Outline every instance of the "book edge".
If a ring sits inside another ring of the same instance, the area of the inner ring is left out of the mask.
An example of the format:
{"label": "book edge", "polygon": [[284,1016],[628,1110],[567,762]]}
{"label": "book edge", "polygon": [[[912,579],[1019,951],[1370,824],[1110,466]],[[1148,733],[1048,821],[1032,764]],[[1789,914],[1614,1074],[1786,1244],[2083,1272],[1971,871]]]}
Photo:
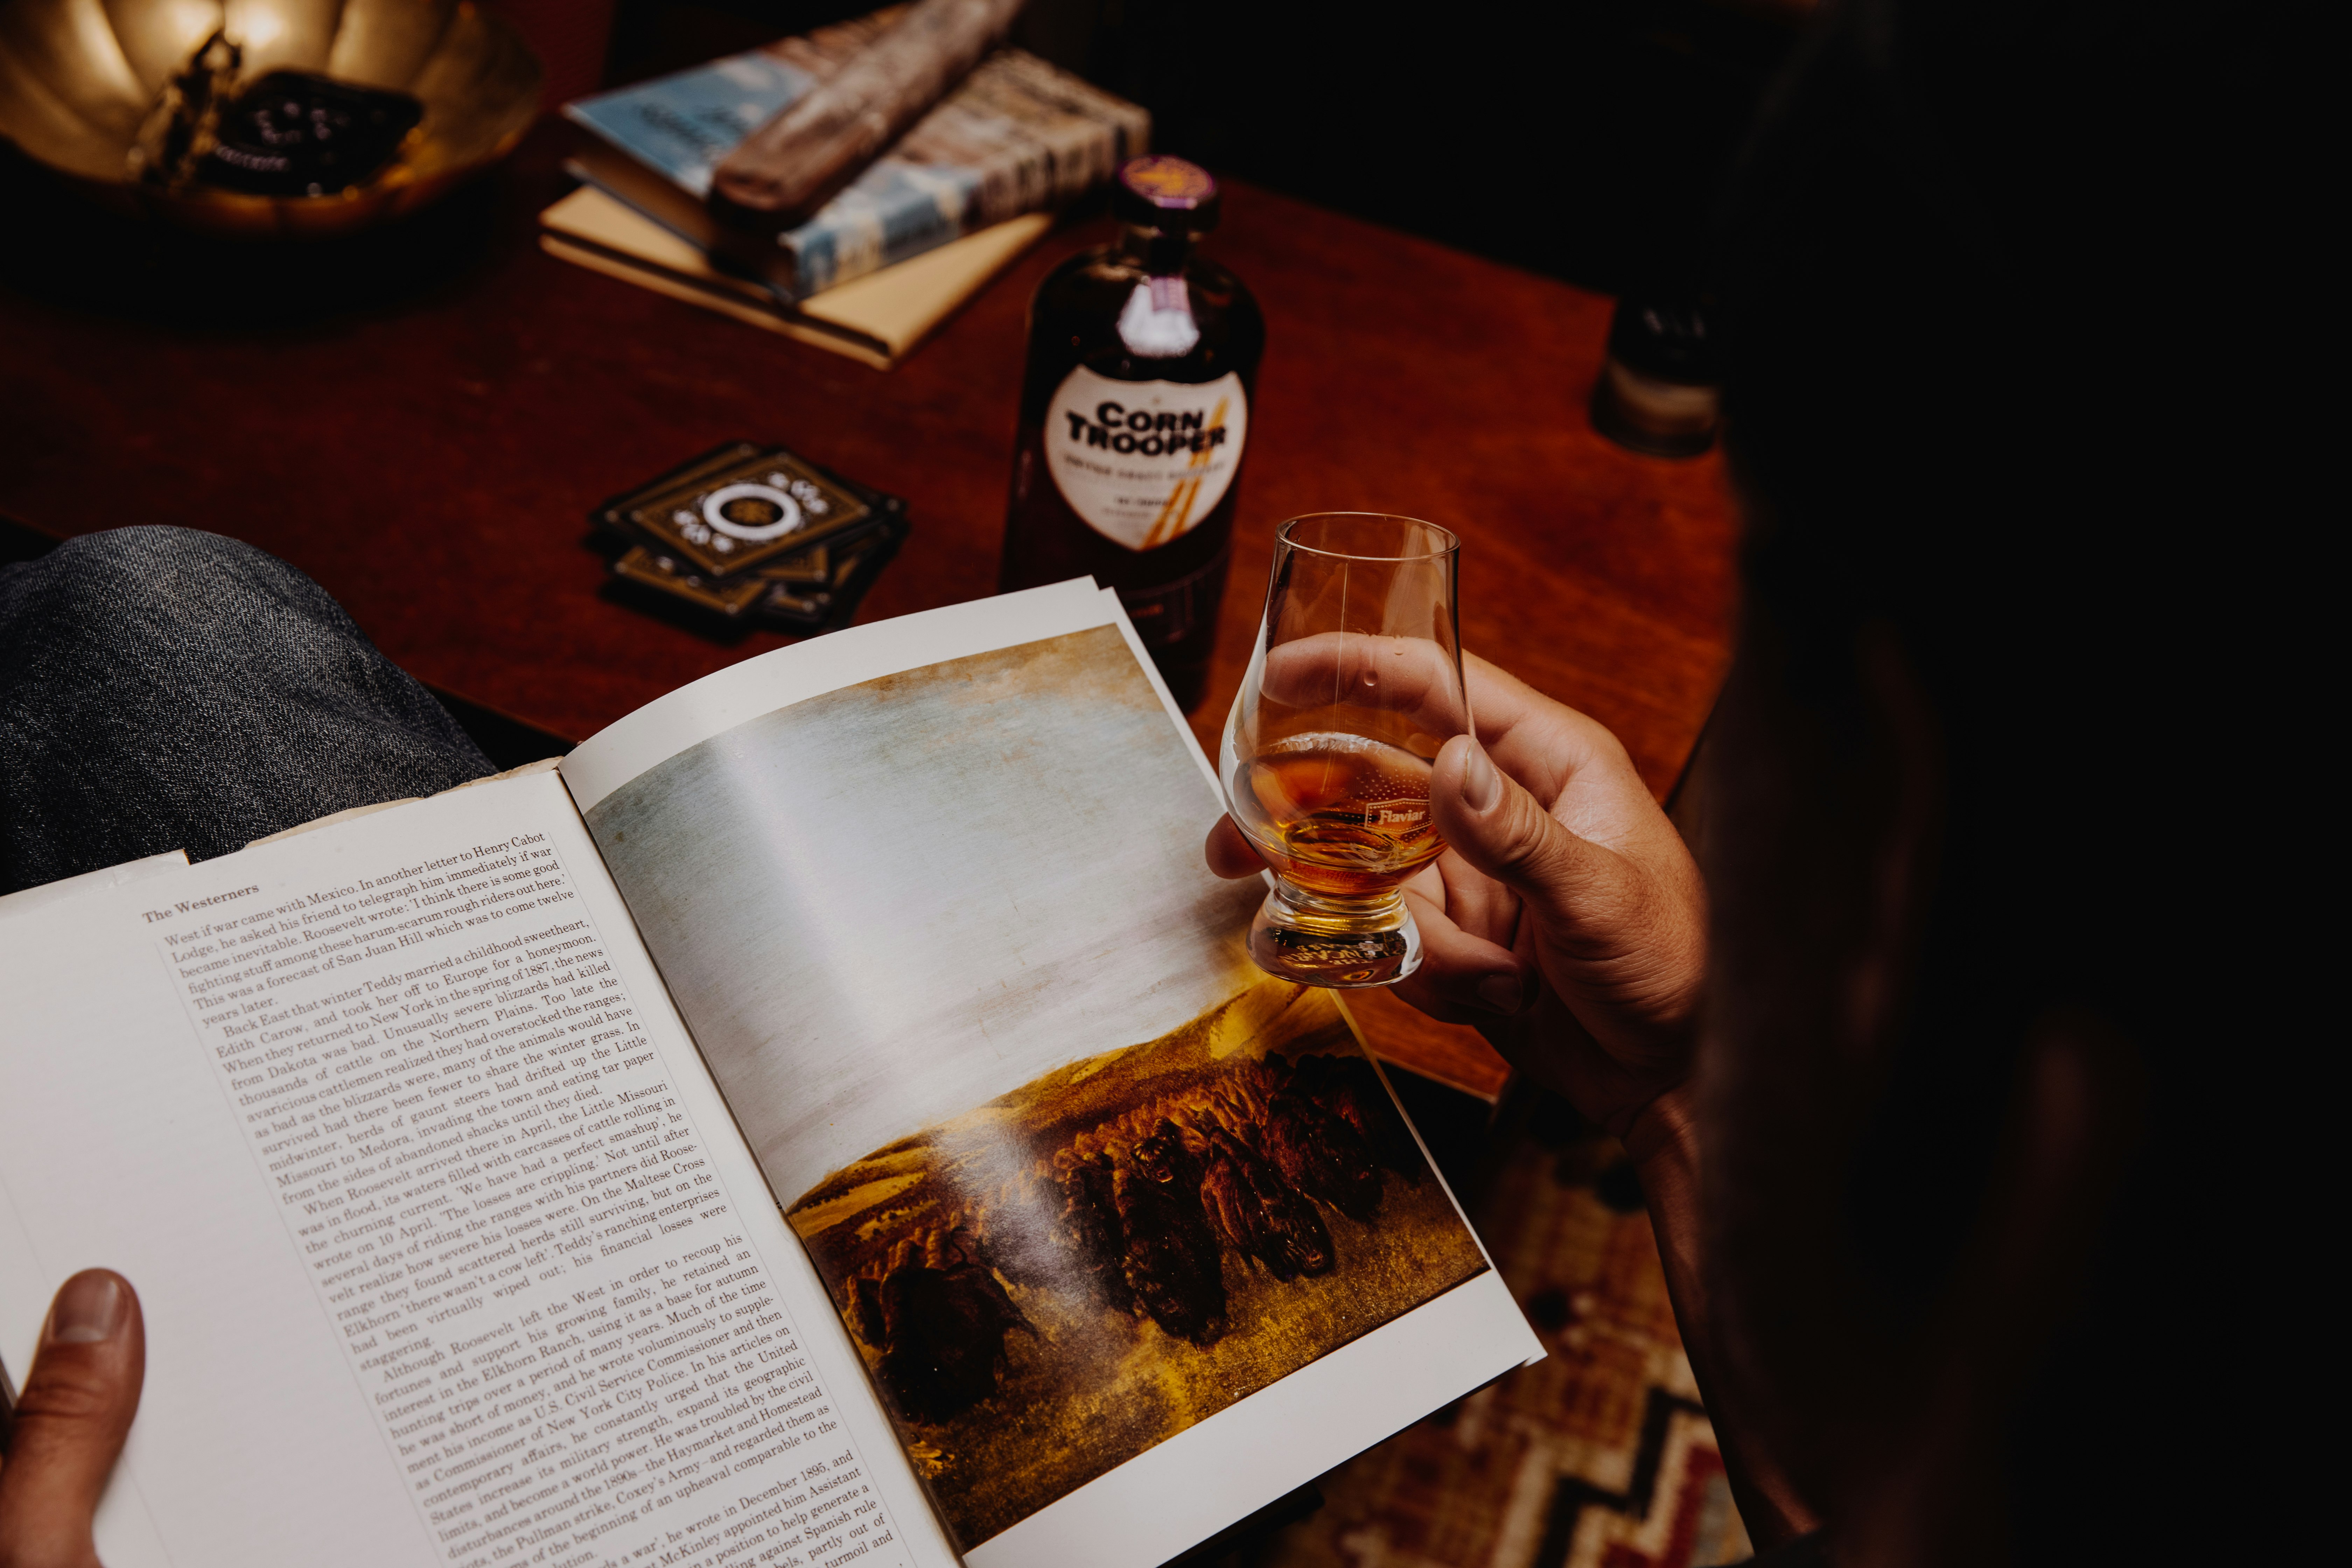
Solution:
{"label": "book edge", "polygon": [[554,231],[541,231],[541,248],[558,258],[688,304],[723,314],[761,328],[851,357],[877,370],[893,369],[898,359],[886,343],[856,331],[782,313],[790,307],[770,307],[724,292],[723,286],[707,283]]}

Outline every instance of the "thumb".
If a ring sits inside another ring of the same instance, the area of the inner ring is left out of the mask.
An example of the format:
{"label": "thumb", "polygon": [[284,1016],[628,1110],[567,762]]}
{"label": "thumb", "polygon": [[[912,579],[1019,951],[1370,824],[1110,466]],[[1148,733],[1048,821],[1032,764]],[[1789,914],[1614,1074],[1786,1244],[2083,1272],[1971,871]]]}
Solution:
{"label": "thumb", "polygon": [[55,1298],[36,1358],[15,1411],[6,1462],[0,1469],[0,1561],[24,1568],[96,1568],[92,1516],[138,1406],[143,1377],[143,1323],[138,1300],[128,1280],[110,1270],[90,1269],[70,1278]]}
{"label": "thumb", "polygon": [[1463,735],[1447,742],[1434,763],[1432,785],[1433,810],[1444,842],[1472,866],[1507,887],[1558,936],[1591,924],[1617,907],[1630,891],[1631,871],[1618,856],[1578,836],[1553,817],[1541,802],[1496,766],[1474,737]]}

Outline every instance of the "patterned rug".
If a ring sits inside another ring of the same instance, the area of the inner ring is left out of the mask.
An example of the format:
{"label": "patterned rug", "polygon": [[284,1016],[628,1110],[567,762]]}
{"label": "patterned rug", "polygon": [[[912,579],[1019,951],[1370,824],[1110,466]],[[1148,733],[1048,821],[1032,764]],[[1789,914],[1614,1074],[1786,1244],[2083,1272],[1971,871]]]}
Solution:
{"label": "patterned rug", "polygon": [[1475,1191],[1471,1212],[1497,1267],[1545,1340],[1549,1355],[1403,1431],[1318,1480],[1324,1506],[1269,1539],[1224,1559],[1238,1568],[1711,1568],[1752,1555],[1678,1336],[1640,1189],[1616,1144],[1548,1096],[1516,1102],[1487,1129],[1480,1102],[1413,1079],[1398,1085],[1459,1191]]}

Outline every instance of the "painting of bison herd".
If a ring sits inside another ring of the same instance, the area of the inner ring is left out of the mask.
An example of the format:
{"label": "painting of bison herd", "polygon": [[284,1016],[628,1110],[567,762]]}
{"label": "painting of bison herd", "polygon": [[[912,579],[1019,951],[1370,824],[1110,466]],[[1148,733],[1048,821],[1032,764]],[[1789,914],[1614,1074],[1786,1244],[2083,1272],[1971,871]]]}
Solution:
{"label": "painting of bison herd", "polygon": [[829,1176],[788,1209],[960,1543],[967,1550],[1117,1465],[1481,1272],[1486,1265],[1328,994],[1267,979],[1160,1039],[1076,1062],[965,1115],[899,1141]]}

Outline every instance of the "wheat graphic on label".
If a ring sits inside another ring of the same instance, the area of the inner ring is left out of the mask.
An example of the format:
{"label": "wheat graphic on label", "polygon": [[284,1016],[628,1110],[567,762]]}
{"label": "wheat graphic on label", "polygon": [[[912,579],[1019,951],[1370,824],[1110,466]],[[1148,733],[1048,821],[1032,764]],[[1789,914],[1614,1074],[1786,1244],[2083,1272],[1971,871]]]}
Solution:
{"label": "wheat graphic on label", "polygon": [[[1203,441],[1193,454],[1184,478],[1179,480],[1146,534],[1141,547],[1148,550],[1181,535],[1189,527],[1190,514],[1214,452],[1213,440]],[[1223,430],[1229,399],[1220,397],[1208,421],[1208,431],[1213,433]]]}

